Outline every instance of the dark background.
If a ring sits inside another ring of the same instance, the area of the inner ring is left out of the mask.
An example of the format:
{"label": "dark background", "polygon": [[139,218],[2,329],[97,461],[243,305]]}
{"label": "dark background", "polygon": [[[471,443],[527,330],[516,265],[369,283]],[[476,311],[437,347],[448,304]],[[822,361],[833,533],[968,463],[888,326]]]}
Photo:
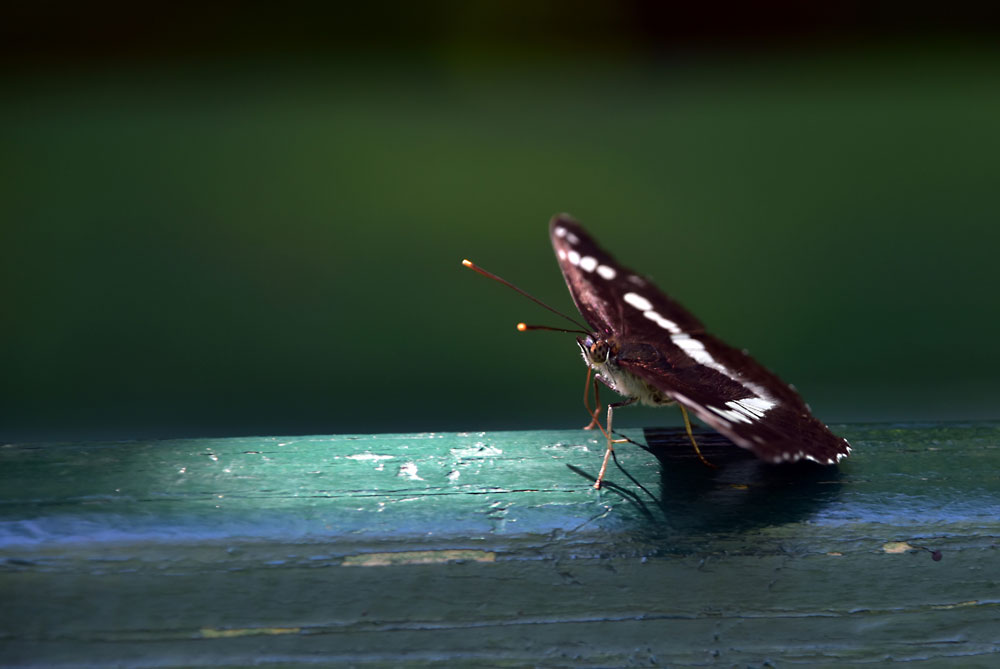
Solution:
{"label": "dark background", "polygon": [[[113,3],[21,3],[1,21],[0,170],[0,440],[26,440],[501,429],[581,425],[584,370],[570,335],[515,333],[517,320],[560,325],[556,317],[458,265],[467,256],[565,310],[572,308],[546,236],[547,218],[559,211],[573,212],[618,257],[657,281],[732,344],[742,346],[799,387],[818,415],[829,421],[966,419],[998,417],[999,270],[1000,56],[996,16],[970,4],[862,3],[803,8],[797,3],[730,4],[445,2],[353,5],[222,3],[137,6]],[[621,425],[671,424],[675,412],[621,411]]]}

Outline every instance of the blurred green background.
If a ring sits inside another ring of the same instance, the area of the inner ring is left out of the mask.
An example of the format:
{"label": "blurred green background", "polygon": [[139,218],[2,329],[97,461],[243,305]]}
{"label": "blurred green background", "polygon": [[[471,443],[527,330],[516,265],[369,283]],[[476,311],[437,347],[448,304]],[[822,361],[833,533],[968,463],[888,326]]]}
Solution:
{"label": "blurred green background", "polygon": [[[466,256],[564,310],[573,309],[546,237],[548,217],[571,211],[621,260],[653,278],[723,337],[795,383],[820,417],[828,421],[975,419],[1000,416],[998,221],[1000,217],[1000,53],[968,13],[955,12],[941,25],[912,10],[898,28],[854,13],[788,14],[789,6],[761,16],[746,11],[718,24],[689,7],[676,16],[652,3],[438,4],[361,9],[249,16],[240,4],[139,15],[124,4],[46,12],[22,6],[6,26],[0,118],[0,225],[2,316],[0,323],[0,440],[26,440],[505,429],[583,425],[583,368],[571,335],[515,332],[517,320],[560,325],[557,319],[516,294],[459,267]],[[627,410],[615,425],[674,424],[674,411]]]}

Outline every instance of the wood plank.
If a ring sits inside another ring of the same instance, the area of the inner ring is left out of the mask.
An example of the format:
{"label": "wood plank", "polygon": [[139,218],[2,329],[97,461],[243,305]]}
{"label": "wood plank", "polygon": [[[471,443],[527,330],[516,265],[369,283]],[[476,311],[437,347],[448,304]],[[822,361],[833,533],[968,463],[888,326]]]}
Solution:
{"label": "wood plank", "polygon": [[977,423],[915,426],[837,426],[857,449],[839,468],[764,465],[715,435],[701,434],[702,451],[720,468],[711,470],[698,463],[680,429],[626,431],[652,448],[622,445],[605,490],[590,487],[603,449],[600,437],[580,430],[453,434],[365,435],[0,446],[0,664],[7,666],[114,665],[183,666],[341,662],[364,666],[519,665],[747,664],[895,660],[960,660],[963,666],[993,666],[1000,657],[1000,424]]}

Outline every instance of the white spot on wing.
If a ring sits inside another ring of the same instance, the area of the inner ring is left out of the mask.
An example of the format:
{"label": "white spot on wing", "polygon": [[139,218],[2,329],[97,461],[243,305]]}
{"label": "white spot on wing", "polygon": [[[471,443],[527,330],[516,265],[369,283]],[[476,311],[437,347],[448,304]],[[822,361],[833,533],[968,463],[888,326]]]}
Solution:
{"label": "white spot on wing", "polygon": [[672,341],[680,347],[689,352],[696,351],[704,351],[705,348],[703,343],[686,335],[680,335],[672,338]]}
{"label": "white spot on wing", "polygon": [[642,311],[647,311],[651,310],[653,305],[649,301],[649,300],[636,293],[630,292],[623,296],[624,301],[636,308]]}
{"label": "white spot on wing", "polygon": [[579,239],[574,233],[567,231],[566,238],[570,243],[575,245],[579,243]]}
{"label": "white spot on wing", "polygon": [[576,250],[571,250],[567,253],[569,262],[575,266],[579,265],[581,258],[580,254]]}
{"label": "white spot on wing", "polygon": [[565,237],[565,236],[567,232],[566,228],[561,226],[559,226],[555,228],[554,232],[556,236],[557,237],[561,238]]}
{"label": "white spot on wing", "polygon": [[657,312],[653,310],[644,311],[644,317],[654,321],[661,327],[668,330],[673,334],[679,334],[682,332],[678,325],[675,322],[663,317]]}
{"label": "white spot on wing", "polygon": [[616,275],[616,271],[612,267],[602,264],[597,267],[597,271],[600,276],[607,280],[614,279]]}
{"label": "white spot on wing", "polygon": [[565,261],[567,257],[565,250],[561,249],[559,249],[557,253],[559,259]]}
{"label": "white spot on wing", "polygon": [[757,419],[762,418],[767,410],[775,406],[774,402],[758,397],[753,397],[727,402],[726,405],[752,418]]}
{"label": "white spot on wing", "polygon": [[[745,422],[762,417],[766,411],[775,405],[763,387],[744,379],[738,374],[717,361],[705,347],[702,342],[685,333],[671,334],[671,340],[695,361],[710,368],[714,369],[740,384],[750,392],[754,393],[757,397],[744,399],[728,403],[730,405],[737,404],[728,410],[717,410],[711,407],[717,413],[721,411],[727,411],[719,414],[735,420]],[[733,414],[741,417],[735,419]]]}
{"label": "white spot on wing", "polygon": [[712,355],[706,350],[704,344],[700,341],[691,337],[686,334],[677,334],[672,336],[672,341],[685,351],[685,353],[697,362],[703,364],[719,371],[733,379],[742,382],[738,379],[726,368],[722,365],[716,362]]}
{"label": "white spot on wing", "polygon": [[[775,405],[775,403],[759,397],[754,397],[726,402],[727,409],[711,406],[707,409],[730,421],[750,424],[763,417],[766,411]],[[762,443],[761,439],[754,438],[758,443]]]}
{"label": "white spot on wing", "polygon": [[580,263],[580,268],[588,272],[593,272],[596,268],[598,264],[597,260],[591,256],[586,256],[581,258]]}
{"label": "white spot on wing", "polygon": [[727,410],[712,406],[707,408],[727,420],[734,422],[741,422],[749,424],[753,422],[743,414],[734,410]]}

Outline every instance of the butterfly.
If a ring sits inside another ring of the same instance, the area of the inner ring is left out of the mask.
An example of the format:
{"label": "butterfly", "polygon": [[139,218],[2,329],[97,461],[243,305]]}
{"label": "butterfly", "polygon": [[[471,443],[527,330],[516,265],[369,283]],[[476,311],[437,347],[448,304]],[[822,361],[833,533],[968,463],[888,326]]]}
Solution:
{"label": "butterfly", "polygon": [[[608,438],[608,449],[595,488],[600,486],[614,442],[612,435],[613,409],[634,403],[656,406],[679,405],[692,443],[698,450],[686,412],[690,411],[710,427],[767,462],[777,463],[807,460],[831,466],[851,453],[850,445],[811,414],[809,407],[796,391],[744,351],[732,347],[710,334],[695,316],[644,277],[616,261],[570,215],[560,214],[550,220],[549,234],[561,270],[573,300],[590,329],[576,340],[586,366],[595,376],[595,400],[599,381],[626,399],[608,405],[606,428],[600,426],[597,409],[590,411],[593,421]],[[510,284],[473,266],[477,271]],[[537,327],[518,324],[521,330]]]}

